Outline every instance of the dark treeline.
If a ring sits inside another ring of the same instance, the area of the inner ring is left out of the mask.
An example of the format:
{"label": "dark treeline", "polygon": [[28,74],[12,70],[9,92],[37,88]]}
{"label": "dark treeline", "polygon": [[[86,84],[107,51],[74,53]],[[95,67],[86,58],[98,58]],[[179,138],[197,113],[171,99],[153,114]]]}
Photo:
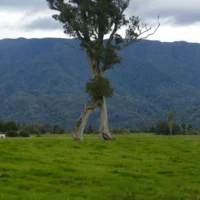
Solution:
{"label": "dark treeline", "polygon": [[5,122],[1,120],[0,121],[0,133],[4,133],[8,136],[13,137],[21,136],[23,137],[27,137],[31,134],[34,134],[38,136],[41,134],[47,134],[45,133],[56,134],[61,134],[65,133],[65,129],[57,125],[49,125],[51,124],[43,125],[39,125],[31,124],[33,125],[27,124],[17,124],[16,122],[12,121]]}
{"label": "dark treeline", "polygon": [[[162,122],[158,122],[155,126],[148,127],[132,128],[122,128],[124,127],[113,128],[111,129],[112,133],[116,134],[133,133],[150,133],[160,135],[169,135],[171,134],[170,131],[168,121],[160,121]],[[193,128],[194,127],[190,124],[186,124],[182,123],[181,125],[177,124],[179,123],[173,122],[172,128],[172,135],[200,135],[200,130]],[[89,134],[96,133],[98,133],[98,130],[96,129],[91,125],[90,125],[86,128],[85,132]]]}
{"label": "dark treeline", "polygon": [[[27,137],[33,134],[39,136],[43,134],[60,134],[69,133],[72,131],[67,131],[63,128],[58,125],[54,125],[46,124],[48,125],[27,124],[17,124],[16,122],[12,121],[5,122],[1,120],[0,121],[0,133],[4,133],[8,136],[13,137],[21,136],[22,137]],[[170,135],[170,133],[169,126],[167,121],[161,121],[163,122],[158,122],[155,126],[147,127],[144,126],[139,128],[133,128],[115,127],[111,128],[112,133],[117,134],[122,134],[133,133],[131,134],[140,133],[150,133],[160,135]],[[178,123],[174,122],[173,123],[172,131],[173,135],[200,135],[200,130],[193,128],[191,124],[184,124],[184,123],[180,125]],[[86,127],[85,132],[87,134],[98,134],[98,129],[90,124]]]}

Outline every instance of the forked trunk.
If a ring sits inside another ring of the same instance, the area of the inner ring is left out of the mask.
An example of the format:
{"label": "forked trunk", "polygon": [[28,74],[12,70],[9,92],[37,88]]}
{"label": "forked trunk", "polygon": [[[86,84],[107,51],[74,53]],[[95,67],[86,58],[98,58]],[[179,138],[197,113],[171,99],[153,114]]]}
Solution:
{"label": "forked trunk", "polygon": [[101,102],[99,105],[100,111],[100,128],[99,130],[100,138],[105,140],[109,140],[114,139],[113,135],[110,132],[108,126],[108,120],[107,109],[106,104],[105,97],[102,97]]}
{"label": "forked trunk", "polygon": [[110,132],[108,126],[108,122],[107,109],[106,104],[105,97],[102,97],[100,100],[96,100],[92,99],[85,107],[84,111],[83,111],[81,116],[78,121],[77,120],[76,126],[73,131],[73,136],[74,140],[83,140],[83,133],[85,129],[87,122],[88,119],[92,111],[98,106],[99,106],[100,110],[100,127],[99,131],[100,139],[109,140],[114,139],[113,135]]}
{"label": "forked trunk", "polygon": [[[73,138],[76,140],[83,140],[83,133],[85,129],[89,116],[94,109],[98,106],[99,106],[100,110],[100,128],[99,130],[100,138],[106,140],[115,139],[109,131],[108,126],[108,122],[107,109],[106,104],[105,97],[102,97],[97,100],[93,99],[86,105],[84,110],[81,116],[77,122],[73,132]],[[100,72],[98,65],[96,61],[91,59],[89,55],[90,54],[87,54],[89,65],[93,80],[98,74],[99,76]]]}
{"label": "forked trunk", "polygon": [[96,100],[92,99],[85,107],[84,111],[82,112],[81,116],[78,121],[77,120],[76,126],[73,131],[73,136],[74,140],[81,140],[82,142],[83,138],[83,133],[85,129],[87,122],[88,119],[92,111],[97,107],[99,102]]}

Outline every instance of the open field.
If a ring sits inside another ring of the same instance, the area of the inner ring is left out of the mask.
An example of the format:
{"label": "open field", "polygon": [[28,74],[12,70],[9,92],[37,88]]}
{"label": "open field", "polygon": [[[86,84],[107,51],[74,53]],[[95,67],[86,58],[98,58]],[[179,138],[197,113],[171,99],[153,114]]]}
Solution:
{"label": "open field", "polygon": [[0,140],[0,200],[200,200],[200,137],[196,136],[179,136],[173,137],[149,135],[117,135],[115,141],[99,141],[97,136],[87,136],[84,142],[73,141],[70,136],[61,135],[61,136],[49,135],[44,137],[3,139]]}

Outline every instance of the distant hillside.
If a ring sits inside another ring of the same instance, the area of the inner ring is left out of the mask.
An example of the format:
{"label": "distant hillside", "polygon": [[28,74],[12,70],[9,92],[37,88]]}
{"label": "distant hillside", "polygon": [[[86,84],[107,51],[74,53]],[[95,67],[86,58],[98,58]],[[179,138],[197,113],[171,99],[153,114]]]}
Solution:
{"label": "distant hillside", "polygon": [[[21,123],[58,124],[63,126],[68,129],[72,128],[76,120],[79,116],[88,98],[85,92],[85,84],[90,78],[86,57],[83,51],[76,50],[68,45],[79,46],[78,40],[60,39],[20,39],[10,39],[0,40],[0,119],[7,120],[14,120]],[[163,43],[155,41],[143,41],[128,48],[121,52],[122,63],[114,68],[106,75],[111,78],[111,83],[115,90],[115,94],[112,99],[108,99],[109,119],[111,126],[139,127],[154,124],[158,121],[166,118],[167,114],[171,108],[175,108],[177,121],[192,124],[200,127],[200,44],[192,44],[183,42],[167,43]],[[90,123],[98,125],[98,110],[94,114],[96,117]]]}

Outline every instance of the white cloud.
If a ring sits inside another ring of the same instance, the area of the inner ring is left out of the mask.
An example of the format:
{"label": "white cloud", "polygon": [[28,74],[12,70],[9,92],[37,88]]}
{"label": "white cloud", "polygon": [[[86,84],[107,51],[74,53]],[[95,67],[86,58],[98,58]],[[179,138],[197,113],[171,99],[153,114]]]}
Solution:
{"label": "white cloud", "polygon": [[[200,22],[200,11],[199,13],[200,7],[200,1],[198,0],[132,0],[129,8],[128,11],[129,14],[137,15],[142,16],[142,17],[147,19],[152,18],[156,18],[157,15],[161,16],[161,18],[167,18],[171,17],[174,18],[173,23],[177,25],[184,24],[191,24],[195,23]],[[135,11],[134,13],[132,12]]]}
{"label": "white cloud", "polygon": [[[12,12],[4,10],[0,12],[0,19],[5,19],[1,21],[0,22],[0,37],[1,39],[6,38],[16,38],[20,37],[31,38],[55,37],[66,37],[64,33],[63,32],[62,27],[59,23],[55,24],[57,23],[51,18],[52,12],[52,11],[48,10],[42,11],[44,12],[39,11],[32,13],[34,12],[29,12],[25,10],[20,11],[22,12],[12,11]],[[46,19],[50,19],[45,22],[52,24],[57,27],[53,29],[48,28],[48,24],[46,30],[40,27],[41,29],[38,28],[32,29],[29,27],[31,26],[38,22],[38,20],[43,20]]]}
{"label": "white cloud", "polygon": [[198,24],[194,24],[194,25],[178,27],[167,25],[164,26],[159,29],[156,34],[150,37],[150,39],[154,40],[167,41],[165,42],[183,41],[192,42],[196,43],[200,43],[199,32],[200,34],[200,23]]}
{"label": "white cloud", "polygon": [[[131,4],[127,12],[129,16],[130,15],[139,15],[143,19],[150,22],[154,23],[159,14],[161,18],[161,26],[155,35],[154,35],[149,38],[155,40],[168,41],[178,41],[182,40],[190,42],[200,42],[199,34],[200,32],[200,5],[199,0],[152,0],[131,0]],[[47,3],[43,0],[36,0],[32,1],[26,0],[0,0],[0,38],[14,38],[21,37],[32,38],[55,37],[66,37],[62,29],[62,25],[57,22],[53,20],[51,16],[53,12],[49,9]]]}

